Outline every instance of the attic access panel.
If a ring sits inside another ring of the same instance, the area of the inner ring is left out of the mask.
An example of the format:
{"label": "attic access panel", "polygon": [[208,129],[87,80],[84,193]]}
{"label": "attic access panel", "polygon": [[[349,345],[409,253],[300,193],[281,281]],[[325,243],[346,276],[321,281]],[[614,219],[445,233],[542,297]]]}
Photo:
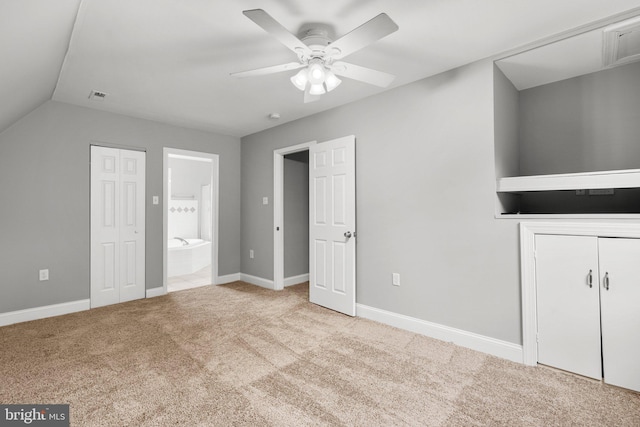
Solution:
{"label": "attic access panel", "polygon": [[603,65],[606,67],[612,67],[638,61],[640,60],[640,17],[637,17],[605,28],[603,32]]}

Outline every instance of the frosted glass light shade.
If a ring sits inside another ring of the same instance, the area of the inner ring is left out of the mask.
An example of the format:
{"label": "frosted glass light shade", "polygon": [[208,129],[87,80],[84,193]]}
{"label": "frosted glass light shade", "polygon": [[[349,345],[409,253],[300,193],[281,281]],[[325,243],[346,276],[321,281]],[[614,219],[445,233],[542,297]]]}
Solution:
{"label": "frosted glass light shade", "polygon": [[292,77],[291,76],[291,81],[295,87],[302,91],[304,91],[305,90],[308,79],[307,68],[300,70],[297,74]]}
{"label": "frosted glass light shade", "polygon": [[319,63],[311,63],[308,68],[308,78],[312,85],[320,84],[320,85],[324,82],[326,73],[323,65]]}
{"label": "frosted glass light shade", "polygon": [[312,84],[310,88],[309,93],[312,95],[321,95],[325,93],[325,91],[324,87],[322,83],[318,84]]}
{"label": "frosted glass light shade", "polygon": [[327,71],[325,81],[326,88],[329,93],[331,91],[341,84],[342,81],[332,72],[331,71]]}

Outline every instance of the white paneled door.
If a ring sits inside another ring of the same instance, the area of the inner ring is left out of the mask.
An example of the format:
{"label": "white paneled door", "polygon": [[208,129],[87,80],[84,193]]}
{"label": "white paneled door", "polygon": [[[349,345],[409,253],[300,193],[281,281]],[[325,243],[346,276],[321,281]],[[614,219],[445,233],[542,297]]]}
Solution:
{"label": "white paneled door", "polygon": [[145,152],[91,146],[91,307],[97,307],[137,299],[144,298],[145,294]]}
{"label": "white paneled door", "polygon": [[351,316],[355,316],[356,258],[355,146],[355,136],[350,136],[310,146],[310,232],[310,301],[314,303]]}

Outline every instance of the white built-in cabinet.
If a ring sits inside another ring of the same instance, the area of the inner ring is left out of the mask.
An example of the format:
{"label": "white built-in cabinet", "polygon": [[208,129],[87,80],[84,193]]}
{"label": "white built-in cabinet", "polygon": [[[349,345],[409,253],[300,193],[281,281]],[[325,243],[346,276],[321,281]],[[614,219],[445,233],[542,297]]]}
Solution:
{"label": "white built-in cabinet", "polygon": [[579,235],[535,234],[535,255],[538,363],[554,367],[596,379],[602,379],[609,384],[640,391],[640,239],[603,237]]}

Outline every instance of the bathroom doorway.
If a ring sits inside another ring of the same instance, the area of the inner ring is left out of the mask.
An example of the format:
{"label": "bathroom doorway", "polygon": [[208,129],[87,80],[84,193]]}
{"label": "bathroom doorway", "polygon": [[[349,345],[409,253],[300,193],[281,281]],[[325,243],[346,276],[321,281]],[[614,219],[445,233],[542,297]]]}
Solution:
{"label": "bathroom doorway", "polygon": [[217,275],[218,229],[218,156],[214,154],[167,148],[164,151],[164,263],[164,292],[170,292],[215,284]]}

